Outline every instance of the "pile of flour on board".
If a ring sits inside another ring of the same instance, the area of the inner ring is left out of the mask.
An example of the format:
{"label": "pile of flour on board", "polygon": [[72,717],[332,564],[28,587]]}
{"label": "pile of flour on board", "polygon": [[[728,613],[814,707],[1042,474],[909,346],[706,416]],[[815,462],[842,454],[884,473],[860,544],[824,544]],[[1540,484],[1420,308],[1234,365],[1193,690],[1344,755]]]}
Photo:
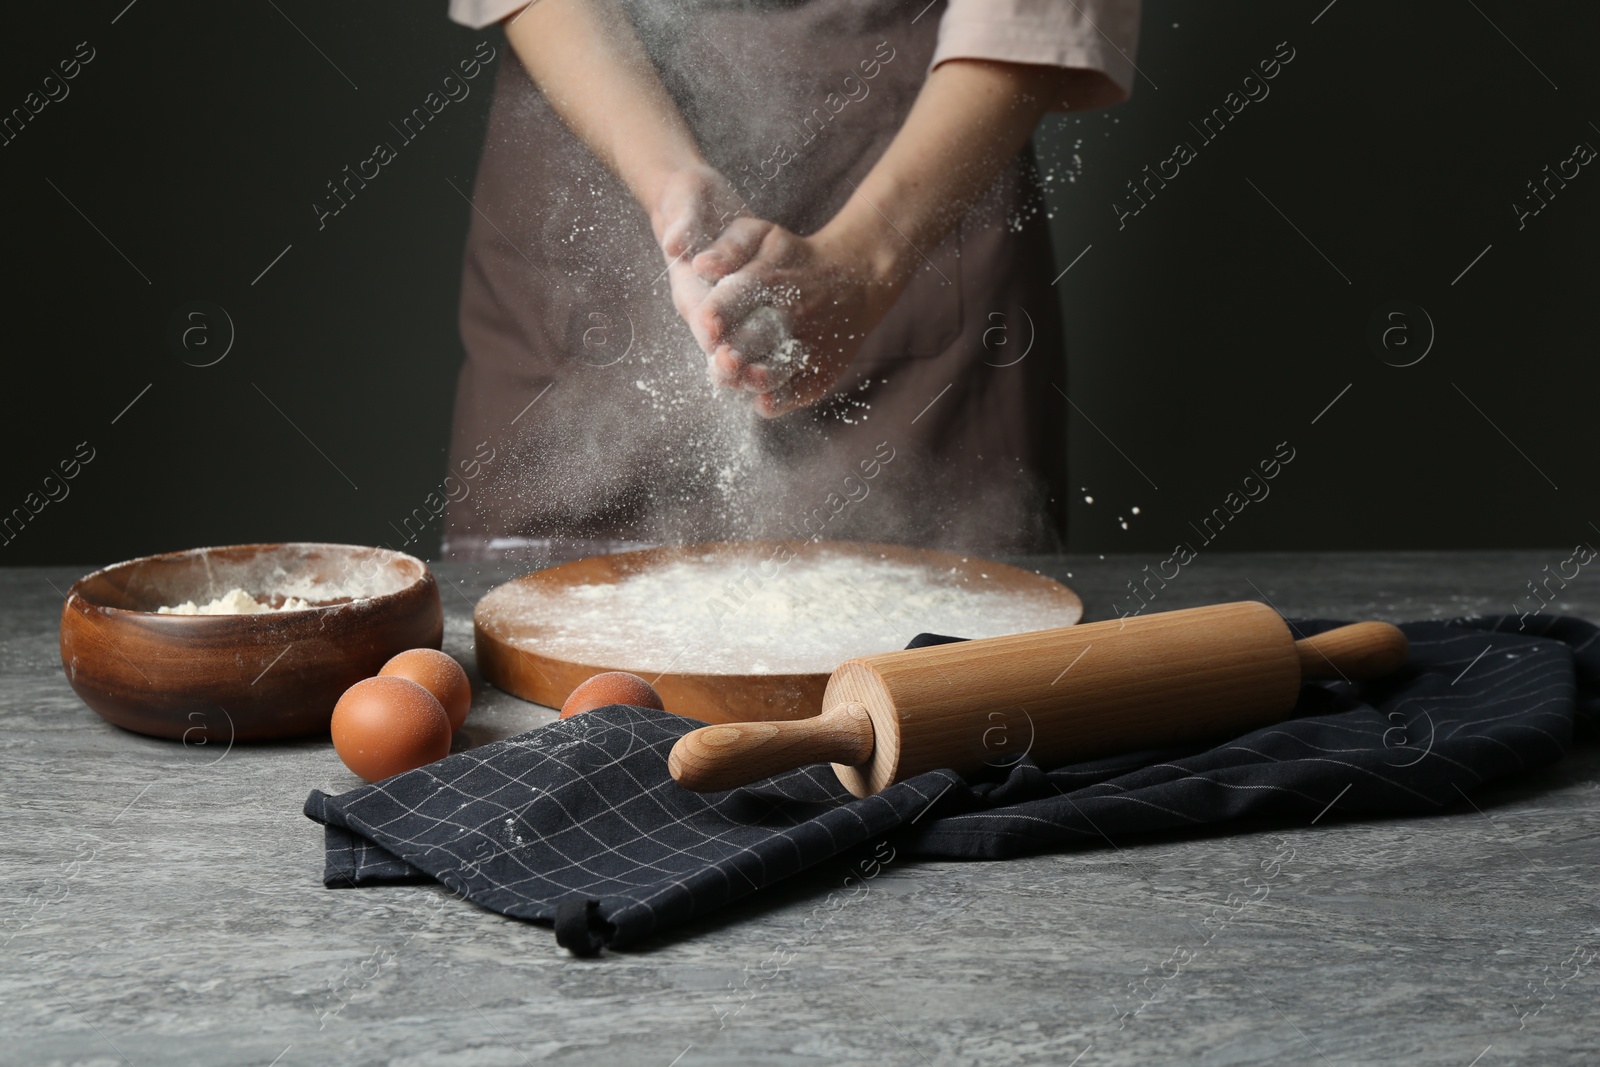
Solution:
{"label": "pile of flour on board", "polygon": [[974,638],[1052,628],[1076,622],[1077,610],[1050,593],[1000,589],[956,571],[835,552],[758,570],[759,560],[734,561],[709,555],[675,562],[613,582],[553,588],[515,582],[493,593],[492,621],[502,634],[540,630],[537,637],[512,641],[523,648],[566,660],[650,672],[767,674],[830,672],[845,659],[903,648],[919,632]]}
{"label": "pile of flour on board", "polygon": [[287,597],[279,608],[258,600],[243,589],[235,587],[222,596],[203,604],[198,604],[192,600],[169,606],[164,605],[157,608],[157,613],[177,615],[221,615],[252,614],[309,609],[312,605],[299,597]]}

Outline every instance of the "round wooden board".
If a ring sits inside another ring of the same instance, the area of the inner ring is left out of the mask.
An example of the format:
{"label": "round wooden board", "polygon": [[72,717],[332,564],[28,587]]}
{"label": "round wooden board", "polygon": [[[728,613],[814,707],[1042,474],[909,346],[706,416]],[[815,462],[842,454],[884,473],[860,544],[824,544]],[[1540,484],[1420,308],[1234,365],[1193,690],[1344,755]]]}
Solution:
{"label": "round wooden board", "polygon": [[838,541],[744,541],[666,547],[586,558],[528,574],[494,589],[479,602],[474,613],[476,662],[484,678],[496,687],[524,699],[558,709],[574,688],[599,672],[629,671],[653,683],[668,711],[712,723],[806,718],[819,713],[830,672],[794,674],[715,674],[651,670],[630,662],[625,653],[584,662],[568,659],[540,647],[555,631],[535,623],[511,624],[497,608],[527,595],[526,585],[550,592],[565,586],[615,582],[686,558],[725,557],[730,570],[744,563],[754,567],[787,550],[797,559],[844,553],[859,556],[864,566],[883,560],[919,565],[942,572],[954,571],[962,581],[980,583],[986,588],[1052,598],[1060,603],[1060,627],[1076,624],[1082,617],[1082,602],[1071,589],[1043,575],[973,556],[894,545]]}

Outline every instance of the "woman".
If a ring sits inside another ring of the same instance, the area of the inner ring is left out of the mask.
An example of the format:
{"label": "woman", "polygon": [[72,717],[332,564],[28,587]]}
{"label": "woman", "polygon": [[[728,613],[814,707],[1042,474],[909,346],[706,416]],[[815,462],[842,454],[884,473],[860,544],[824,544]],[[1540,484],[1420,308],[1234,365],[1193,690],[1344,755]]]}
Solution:
{"label": "woman", "polygon": [[504,19],[511,49],[498,76],[466,253],[460,325],[468,355],[457,390],[452,465],[493,453],[484,477],[449,509],[444,554],[458,559],[520,554],[575,556],[641,542],[738,536],[850,536],[995,548],[1041,548],[1059,531],[1064,443],[1062,343],[1044,209],[1026,144],[1044,112],[1103,107],[1129,94],[1138,0],[958,0],[910,5],[879,0],[540,0],[452,0],[451,17],[474,27]]}

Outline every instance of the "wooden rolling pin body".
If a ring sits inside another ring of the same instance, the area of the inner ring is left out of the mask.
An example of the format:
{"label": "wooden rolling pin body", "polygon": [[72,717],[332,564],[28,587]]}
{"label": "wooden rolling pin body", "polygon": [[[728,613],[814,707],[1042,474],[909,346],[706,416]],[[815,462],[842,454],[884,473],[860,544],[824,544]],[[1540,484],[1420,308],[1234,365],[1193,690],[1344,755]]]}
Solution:
{"label": "wooden rolling pin body", "polygon": [[692,789],[717,789],[754,781],[790,767],[831,759],[842,783],[858,796],[870,795],[897,781],[940,767],[966,772],[1028,755],[1045,768],[1125,751],[1175,745],[1248,730],[1280,720],[1292,710],[1303,678],[1375,677],[1397,668],[1406,656],[1405,636],[1388,624],[1362,623],[1297,642],[1282,617],[1263,603],[1241,602],[862,657],[842,663],[829,680],[821,716],[810,720],[706,727],[680,739],[669,760],[674,777]]}

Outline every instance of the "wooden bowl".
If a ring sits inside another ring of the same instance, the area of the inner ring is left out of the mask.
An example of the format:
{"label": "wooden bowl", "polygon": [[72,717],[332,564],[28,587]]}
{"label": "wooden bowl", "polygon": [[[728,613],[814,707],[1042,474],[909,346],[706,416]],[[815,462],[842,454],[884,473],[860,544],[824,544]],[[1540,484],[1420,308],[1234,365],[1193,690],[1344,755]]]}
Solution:
{"label": "wooden bowl", "polygon": [[[102,719],[135,732],[197,743],[266,740],[326,732],[336,700],[353,683],[376,674],[390,657],[407,649],[442,645],[442,611],[436,580],[423,561],[387,549],[321,543],[283,543],[204,548],[134,559],[91,573],[74,583],[63,606],[60,635],[61,662],[72,688]],[[270,604],[293,594],[314,604],[296,611],[231,615],[158,614],[157,607],[214,600],[236,586]]]}
{"label": "wooden bowl", "polygon": [[494,686],[524,699],[559,709],[574,688],[599,672],[626,671],[641,676],[656,688],[668,711],[713,723],[800,719],[818,714],[831,670],[806,673],[700,673],[643,666],[622,653],[582,661],[562,657],[557,644],[542,648],[553,631],[524,619],[518,603],[525,596],[576,585],[613,582],[684,559],[712,555],[725,558],[730,567],[781,558],[808,559],[825,553],[854,555],[865,566],[881,560],[918,565],[955,576],[955,580],[1023,596],[1038,597],[1051,606],[1053,626],[1070,626],[1082,619],[1082,602],[1072,590],[1046,576],[977,557],[896,545],[841,541],[749,541],[673,546],[592,557],[541,570],[499,586],[480,601],[474,611],[475,655],[481,674]]}

